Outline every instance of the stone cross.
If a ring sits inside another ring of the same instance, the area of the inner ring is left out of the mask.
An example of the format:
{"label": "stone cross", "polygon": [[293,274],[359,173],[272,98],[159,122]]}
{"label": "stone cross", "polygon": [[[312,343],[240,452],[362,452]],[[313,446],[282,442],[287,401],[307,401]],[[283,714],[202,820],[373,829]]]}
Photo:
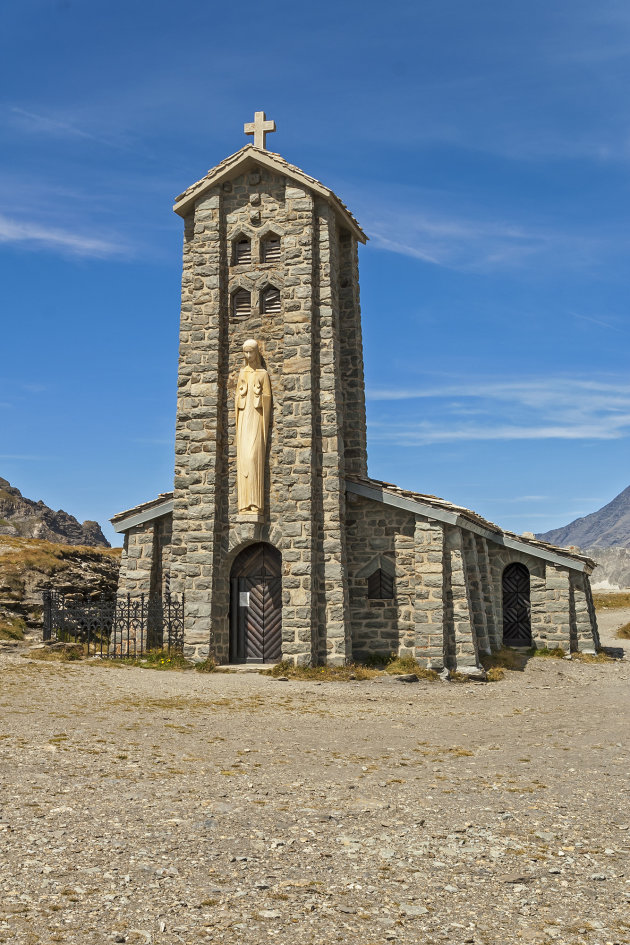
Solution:
{"label": "stone cross", "polygon": [[264,110],[255,112],[254,122],[244,124],[244,133],[249,136],[254,136],[254,146],[261,149],[266,149],[266,134],[269,132],[276,132],[276,126],[275,121],[266,119]]}

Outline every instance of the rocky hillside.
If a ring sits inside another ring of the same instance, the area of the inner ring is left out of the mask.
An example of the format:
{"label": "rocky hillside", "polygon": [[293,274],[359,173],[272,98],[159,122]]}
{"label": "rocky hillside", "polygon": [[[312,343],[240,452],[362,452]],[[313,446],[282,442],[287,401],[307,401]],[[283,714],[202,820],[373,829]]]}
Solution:
{"label": "rocky hillside", "polygon": [[0,535],[16,536],[43,539],[60,544],[98,546],[109,547],[109,543],[104,536],[97,521],[86,521],[80,524],[75,517],[62,510],[53,511],[42,501],[33,501],[22,496],[21,492],[0,476]]}
{"label": "rocky hillside", "polygon": [[0,539],[0,639],[20,639],[24,636],[39,636],[42,631],[42,593],[45,588],[51,587],[64,593],[75,593],[83,597],[113,596],[116,590],[121,549],[101,548],[54,543],[42,540],[3,535]]}
{"label": "rocky hillside", "polygon": [[610,502],[597,511],[578,519],[563,527],[535,535],[540,539],[561,546],[573,545],[592,550],[617,547],[630,548],[630,487],[628,487]]}
{"label": "rocky hillside", "polygon": [[580,550],[598,563],[591,577],[591,584],[595,590],[618,590],[630,588],[630,548],[607,548],[595,547]]}

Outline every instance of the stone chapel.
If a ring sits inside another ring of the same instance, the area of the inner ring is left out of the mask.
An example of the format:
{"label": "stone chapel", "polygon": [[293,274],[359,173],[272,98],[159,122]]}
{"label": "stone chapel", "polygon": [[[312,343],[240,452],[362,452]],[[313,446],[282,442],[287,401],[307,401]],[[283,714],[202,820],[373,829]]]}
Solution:
{"label": "stone chapel", "polygon": [[508,645],[595,651],[599,644],[589,578],[595,562],[577,553],[505,531],[466,508],[369,478],[357,249],[367,238],[346,205],[325,185],[266,148],[266,135],[276,127],[259,111],[244,131],[255,139],[216,166],[178,197],[173,209],[184,220],[184,237],[174,480],[174,490],[112,517],[112,524],[124,537],[119,594],[185,595],[185,655],[197,661],[212,655],[221,663],[294,661],[300,664],[341,664],[374,654],[414,656],[427,667],[477,674],[480,654]]}

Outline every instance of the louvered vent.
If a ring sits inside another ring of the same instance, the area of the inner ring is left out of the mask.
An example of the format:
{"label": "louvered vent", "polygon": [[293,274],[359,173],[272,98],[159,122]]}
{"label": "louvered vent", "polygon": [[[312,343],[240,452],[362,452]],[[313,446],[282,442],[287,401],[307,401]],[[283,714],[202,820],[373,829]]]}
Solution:
{"label": "louvered vent", "polygon": [[274,287],[269,287],[264,291],[262,299],[262,309],[264,314],[270,314],[279,313],[281,310],[281,303],[280,290]]}
{"label": "louvered vent", "polygon": [[267,263],[280,261],[281,252],[281,244],[280,237],[271,237],[263,241],[262,248],[262,261]]}
{"label": "louvered vent", "polygon": [[235,318],[243,318],[248,317],[251,313],[251,294],[242,288],[234,294],[233,299],[232,313]]}
{"label": "louvered vent", "polygon": [[234,264],[238,265],[247,263],[251,263],[251,244],[250,240],[246,238],[242,238],[235,243],[234,252]]}
{"label": "louvered vent", "polygon": [[368,577],[368,599],[376,600],[381,599],[394,599],[394,579],[381,569],[378,569]]}

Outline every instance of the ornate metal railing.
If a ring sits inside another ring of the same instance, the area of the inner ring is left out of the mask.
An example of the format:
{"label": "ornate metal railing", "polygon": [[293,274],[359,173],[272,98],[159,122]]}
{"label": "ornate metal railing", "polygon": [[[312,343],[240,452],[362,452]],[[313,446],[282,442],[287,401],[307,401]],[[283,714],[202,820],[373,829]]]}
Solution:
{"label": "ornate metal railing", "polygon": [[78,600],[49,589],[43,593],[43,642],[68,642],[82,645],[87,654],[111,657],[141,657],[146,651],[163,649],[176,652],[183,650],[185,596],[177,600],[167,593],[164,598],[141,595],[137,597],[121,596],[115,599],[100,599],[93,601]]}

